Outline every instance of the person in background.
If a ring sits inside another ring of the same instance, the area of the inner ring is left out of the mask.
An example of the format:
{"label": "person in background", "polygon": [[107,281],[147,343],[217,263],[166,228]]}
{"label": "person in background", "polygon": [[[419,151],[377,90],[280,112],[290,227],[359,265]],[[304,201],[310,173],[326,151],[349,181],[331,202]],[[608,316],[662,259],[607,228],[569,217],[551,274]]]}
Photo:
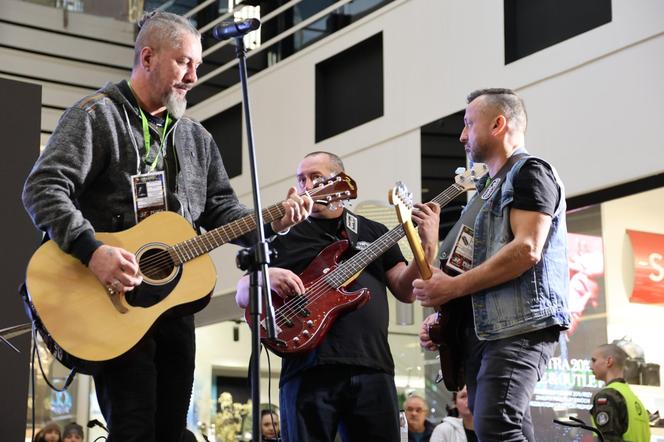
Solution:
{"label": "person in background", "polygon": [[421,396],[415,395],[411,395],[405,400],[403,405],[408,425],[408,438],[409,442],[429,442],[435,426],[427,420],[429,409],[427,403]]}
{"label": "person in background", "polygon": [[625,381],[624,376],[625,361],[628,356],[617,344],[602,344],[593,351],[591,359],[591,370],[597,379],[606,383],[605,387],[593,396],[591,413],[595,427],[601,432],[607,442],[625,441],[630,442],[646,442],[650,441],[649,415],[647,410]]}
{"label": "person in background", "polygon": [[59,425],[55,422],[49,422],[40,430],[35,434],[34,442],[59,442],[62,440],[61,435],[61,430]]}
{"label": "person in background", "polygon": [[278,414],[270,409],[263,409],[261,412],[261,430],[262,442],[277,442],[281,441],[280,434],[279,422],[279,418]]}
{"label": "person in background", "polygon": [[[197,69],[202,62],[201,34],[188,19],[172,13],[154,11],[143,15],[134,47],[134,61],[130,79],[107,85],[76,103],[64,112],[24,185],[23,203],[34,224],[62,249],[86,265],[111,297],[132,291],[144,282],[136,256],[124,248],[102,243],[95,236],[95,232],[119,232],[133,227],[153,213],[168,211],[177,213],[196,230],[210,230],[254,213],[238,201],[214,138],[200,123],[186,116],[186,95],[197,82]],[[147,334],[130,351],[105,363],[94,376],[97,398],[109,430],[108,442],[179,442],[185,429],[187,412],[192,391],[195,354],[194,314],[183,309],[169,311],[158,319]],[[268,225],[274,232],[283,231],[306,217],[313,201],[291,187],[283,206],[284,216]],[[236,242],[250,246],[256,235],[247,235]],[[136,300],[149,304],[152,299]],[[166,242],[170,232],[163,231]]]}
{"label": "person in background", "polygon": [[477,442],[478,440],[474,431],[473,418],[472,414],[468,406],[468,396],[466,386],[458,392],[453,392],[453,407],[448,408],[448,416],[444,418],[443,422],[436,426],[430,438],[430,442]]}
{"label": "person in background", "polygon": [[66,425],[63,430],[63,442],[81,442],[84,440],[84,436],[83,427],[76,423],[73,422]]}

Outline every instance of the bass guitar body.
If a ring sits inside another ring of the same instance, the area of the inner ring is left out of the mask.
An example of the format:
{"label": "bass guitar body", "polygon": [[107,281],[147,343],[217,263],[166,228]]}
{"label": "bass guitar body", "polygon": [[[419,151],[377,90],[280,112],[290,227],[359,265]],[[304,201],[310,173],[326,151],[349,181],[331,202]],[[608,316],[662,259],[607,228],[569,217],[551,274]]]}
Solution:
{"label": "bass guitar body", "polygon": [[464,351],[462,336],[462,322],[464,315],[462,303],[467,300],[457,298],[437,308],[437,321],[429,326],[429,335],[431,340],[438,345],[442,380],[448,391],[452,392],[461,390],[465,386]]}
{"label": "bass guitar body", "polygon": [[[309,265],[300,275],[305,287],[305,293],[284,299],[272,293],[272,300],[275,313],[276,339],[268,339],[264,323],[264,316],[261,316],[261,324],[259,328],[263,344],[279,356],[297,354],[309,351],[318,346],[337,317],[345,312],[357,309],[364,305],[370,298],[370,291],[365,288],[356,291],[348,292],[343,288],[348,281],[341,284],[334,278],[328,278],[339,265],[340,257],[348,250],[349,242],[343,239],[327,246]],[[248,308],[245,314],[247,320],[251,325],[251,316]]]}

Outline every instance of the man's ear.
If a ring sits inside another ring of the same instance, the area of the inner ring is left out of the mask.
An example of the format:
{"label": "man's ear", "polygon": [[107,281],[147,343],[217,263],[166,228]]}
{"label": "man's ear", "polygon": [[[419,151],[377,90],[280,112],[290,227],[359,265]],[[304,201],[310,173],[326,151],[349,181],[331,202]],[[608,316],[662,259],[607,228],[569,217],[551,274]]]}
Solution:
{"label": "man's ear", "polygon": [[492,124],[491,131],[493,135],[498,135],[508,130],[507,118],[503,115],[497,115],[493,120]]}
{"label": "man's ear", "polygon": [[612,367],[614,364],[614,358],[612,356],[608,356],[606,359],[607,368],[608,367]]}
{"label": "man's ear", "polygon": [[151,47],[146,46],[141,49],[140,54],[140,62],[144,70],[149,71],[153,62],[154,51]]}

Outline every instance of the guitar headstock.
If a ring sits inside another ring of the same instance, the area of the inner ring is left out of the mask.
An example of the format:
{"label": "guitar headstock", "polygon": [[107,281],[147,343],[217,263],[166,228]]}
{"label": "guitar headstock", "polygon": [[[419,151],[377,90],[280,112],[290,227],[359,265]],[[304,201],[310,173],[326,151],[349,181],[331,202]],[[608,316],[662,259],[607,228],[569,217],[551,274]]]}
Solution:
{"label": "guitar headstock", "polygon": [[388,195],[389,202],[394,206],[400,223],[403,224],[410,220],[413,208],[413,196],[402,181],[398,181],[393,189],[391,189]]}
{"label": "guitar headstock", "polygon": [[322,204],[333,210],[339,205],[357,197],[357,186],[354,180],[349,176],[343,172],[329,178],[322,177],[314,180],[313,187],[308,193],[314,201],[315,204]]}
{"label": "guitar headstock", "polygon": [[457,175],[455,176],[455,180],[456,184],[462,187],[466,190],[471,190],[475,189],[477,180],[478,180],[488,172],[488,169],[486,165],[482,163],[473,163],[470,169],[461,168],[457,170]]}
{"label": "guitar headstock", "polygon": [[409,244],[413,253],[413,257],[418,267],[420,274],[423,279],[429,279],[432,275],[427,261],[425,255],[419,235],[412,222],[411,217],[413,209],[413,196],[402,182],[397,182],[395,187],[389,193],[388,198],[391,204],[394,205],[399,221],[402,225]]}

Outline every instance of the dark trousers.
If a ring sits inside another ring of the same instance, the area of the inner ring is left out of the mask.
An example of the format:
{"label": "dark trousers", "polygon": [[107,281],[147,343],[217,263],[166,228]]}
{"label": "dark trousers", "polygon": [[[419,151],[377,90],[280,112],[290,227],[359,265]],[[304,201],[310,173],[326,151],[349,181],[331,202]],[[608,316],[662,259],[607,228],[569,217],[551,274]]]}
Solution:
{"label": "dark trousers", "polygon": [[194,365],[195,343],[193,316],[171,318],[163,318],[157,321],[150,331],[132,350],[118,358],[108,362],[94,378],[97,397],[103,415],[107,422],[110,434],[107,442],[179,442],[186,425],[186,417],[192,390]]}
{"label": "dark trousers", "polygon": [[280,391],[281,433],[283,442],[333,442],[338,430],[344,442],[399,442],[399,423],[397,395],[393,376],[377,371],[363,368],[339,365],[317,367],[310,369],[282,385]]}
{"label": "dark trousers", "polygon": [[464,348],[466,352],[465,365],[469,407],[473,413],[475,431],[479,440],[483,442],[494,441],[535,441],[529,404],[535,387],[552,355],[560,333],[558,326],[494,341],[479,341],[471,325],[463,330]]}

